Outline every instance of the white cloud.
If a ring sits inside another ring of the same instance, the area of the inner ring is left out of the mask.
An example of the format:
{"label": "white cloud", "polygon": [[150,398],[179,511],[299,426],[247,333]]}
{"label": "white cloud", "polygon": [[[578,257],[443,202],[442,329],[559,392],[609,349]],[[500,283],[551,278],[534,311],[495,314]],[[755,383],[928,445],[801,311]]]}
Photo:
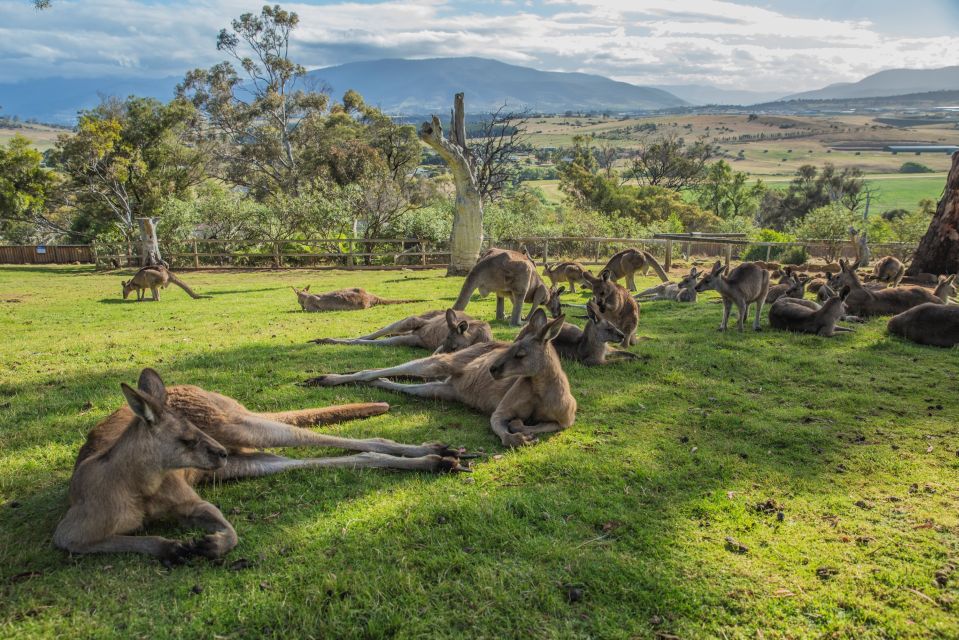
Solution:
{"label": "white cloud", "polygon": [[[833,82],[853,80],[887,67],[942,67],[959,51],[959,36],[907,37],[887,35],[867,18],[848,20],[803,18],[767,8],[720,0],[569,0],[541,3],[488,2],[471,6],[454,0],[398,0],[372,3],[336,2],[329,4],[283,3],[300,14],[301,26],[295,33],[294,57],[311,67],[382,57],[484,56],[544,69],[599,73],[627,81],[652,84],[707,83],[732,88],[793,92]],[[148,2],[142,0],[62,1],[46,12],[35,12],[25,0],[0,0],[0,81],[51,76],[176,76],[193,67],[210,65],[223,57],[215,50],[216,34],[231,18],[256,8],[257,3],[223,0]]]}

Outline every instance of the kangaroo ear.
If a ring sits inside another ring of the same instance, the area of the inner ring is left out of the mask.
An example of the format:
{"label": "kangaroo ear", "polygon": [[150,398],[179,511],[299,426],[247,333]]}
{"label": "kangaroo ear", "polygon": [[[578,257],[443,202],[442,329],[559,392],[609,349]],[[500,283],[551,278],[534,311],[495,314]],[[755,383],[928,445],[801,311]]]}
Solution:
{"label": "kangaroo ear", "polygon": [[540,306],[528,319],[529,325],[535,330],[539,330],[546,326],[547,320],[547,316],[545,310]]}
{"label": "kangaroo ear", "polygon": [[448,308],[445,312],[445,317],[448,327],[452,330],[457,324],[457,317],[455,312],[452,308]]}
{"label": "kangaroo ear", "polygon": [[124,383],[121,383],[121,389],[128,403],[134,414],[150,425],[154,425],[159,419],[162,410],[162,406],[158,406],[153,398],[135,389]]}
{"label": "kangaroo ear", "polygon": [[564,284],[563,286],[561,286],[557,289],[556,290],[554,295],[562,295],[566,290],[566,288]]}
{"label": "kangaroo ear", "polygon": [[599,323],[599,318],[598,311],[594,302],[590,301],[587,305],[586,312],[587,310],[587,317],[590,321],[594,323]]}
{"label": "kangaroo ear", "polygon": [[601,279],[604,281],[610,281],[611,279],[611,274],[610,270],[606,269],[601,274]]}
{"label": "kangaroo ear", "polygon": [[469,327],[468,321],[463,320],[456,325],[456,329],[459,334],[465,334]]}
{"label": "kangaroo ear", "polygon": [[309,292],[310,288],[311,285],[307,285],[307,286],[303,288],[303,291],[308,292]]}
{"label": "kangaroo ear", "polygon": [[553,320],[539,331],[538,338],[540,342],[548,342],[553,340],[558,335],[562,328],[565,321],[565,315],[562,314]]}
{"label": "kangaroo ear", "polygon": [[166,403],[167,393],[165,386],[159,374],[153,368],[145,368],[142,371],[138,380],[138,390],[143,393],[155,399],[161,406]]}

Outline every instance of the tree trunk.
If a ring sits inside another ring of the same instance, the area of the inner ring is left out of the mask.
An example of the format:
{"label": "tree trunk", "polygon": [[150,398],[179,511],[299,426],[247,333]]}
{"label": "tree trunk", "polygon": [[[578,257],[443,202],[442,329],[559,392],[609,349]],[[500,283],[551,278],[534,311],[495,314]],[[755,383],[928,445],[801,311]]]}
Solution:
{"label": "tree trunk", "polygon": [[952,163],[943,197],[940,201],[929,228],[917,247],[906,275],[915,276],[925,272],[938,275],[955,274],[959,269],[959,152],[953,155]]}
{"label": "tree trunk", "polygon": [[419,133],[420,139],[436,151],[448,165],[453,175],[456,191],[455,209],[450,242],[450,263],[447,275],[464,275],[476,264],[483,240],[483,205],[469,151],[466,141],[464,100],[462,92],[455,95],[451,126],[450,139],[444,138],[439,118],[434,115],[431,122],[422,123]]}
{"label": "tree trunk", "polygon": [[141,267],[158,265],[169,266],[162,259],[159,248],[156,233],[156,219],[150,218],[137,218],[139,229],[141,242],[140,263]]}

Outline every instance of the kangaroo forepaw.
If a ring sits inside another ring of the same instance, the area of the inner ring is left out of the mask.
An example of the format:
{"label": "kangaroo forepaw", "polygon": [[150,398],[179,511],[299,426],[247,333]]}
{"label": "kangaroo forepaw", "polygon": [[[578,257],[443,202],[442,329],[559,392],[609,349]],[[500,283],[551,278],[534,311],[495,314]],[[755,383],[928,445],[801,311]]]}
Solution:
{"label": "kangaroo forepaw", "polygon": [[513,448],[530,445],[536,443],[537,439],[533,436],[520,432],[508,433],[501,436],[501,441],[504,446]]}
{"label": "kangaroo forepaw", "polygon": [[194,544],[188,543],[170,540],[159,559],[161,563],[164,567],[170,568],[184,564],[194,555]]}
{"label": "kangaroo forepaw", "polygon": [[456,457],[438,457],[438,459],[434,466],[434,472],[459,473],[471,473],[472,469],[465,465],[461,464],[460,459]]}

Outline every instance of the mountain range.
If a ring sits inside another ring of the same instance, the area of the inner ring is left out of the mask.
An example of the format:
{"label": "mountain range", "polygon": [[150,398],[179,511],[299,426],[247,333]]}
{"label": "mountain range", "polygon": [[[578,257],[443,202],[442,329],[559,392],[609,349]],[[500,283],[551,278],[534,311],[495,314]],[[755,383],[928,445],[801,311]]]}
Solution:
{"label": "mountain range", "polygon": [[951,66],[935,69],[890,69],[873,74],[853,83],[837,83],[818,90],[799,93],[787,96],[784,100],[811,100],[834,99],[867,98],[903,95],[952,90],[959,90],[959,66]]}

